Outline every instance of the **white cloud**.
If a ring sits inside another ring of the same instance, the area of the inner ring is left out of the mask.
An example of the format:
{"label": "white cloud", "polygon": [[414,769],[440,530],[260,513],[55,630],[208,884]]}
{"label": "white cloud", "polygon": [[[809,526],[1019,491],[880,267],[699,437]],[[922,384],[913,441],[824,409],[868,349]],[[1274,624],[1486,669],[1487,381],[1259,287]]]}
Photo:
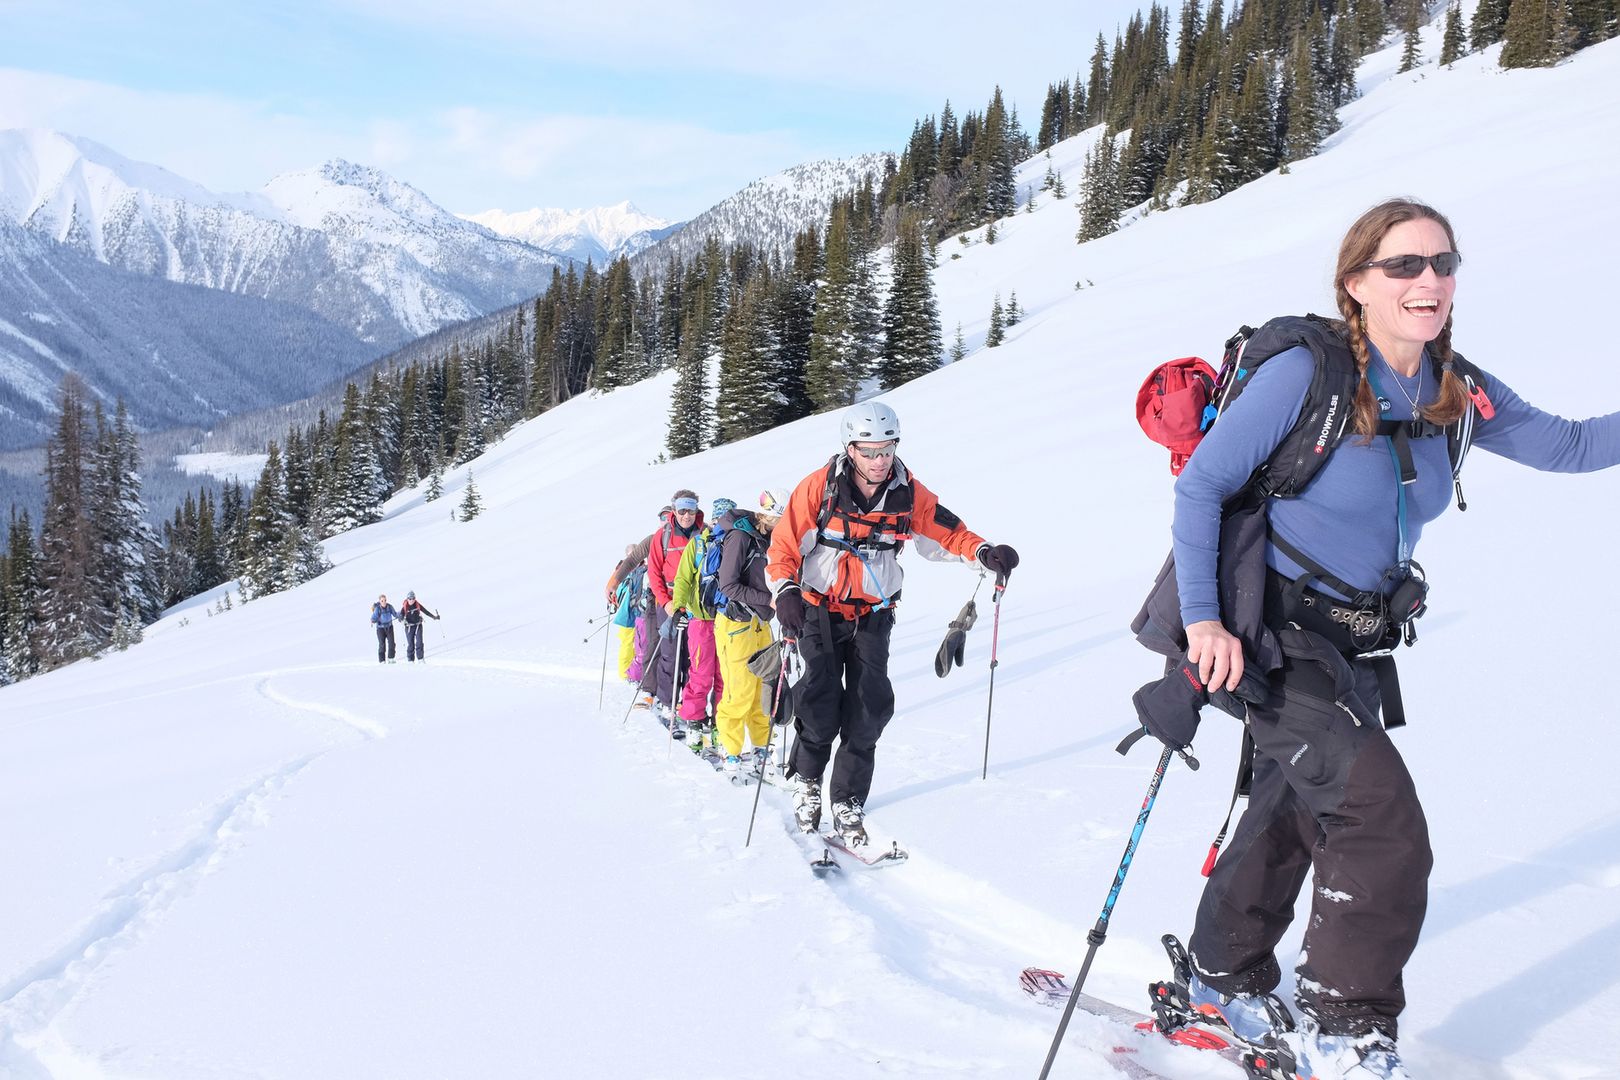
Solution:
{"label": "white cloud", "polygon": [[510,48],[523,47],[553,60],[627,71],[719,72],[842,90],[890,92],[979,108],[998,82],[1026,110],[1038,110],[1047,84],[1086,68],[1097,33],[1109,40],[1143,5],[1140,0],[1080,0],[1066,4],[986,6],[983,0],[938,0],[925,4],[832,0],[816,5],[760,4],[751,0],[615,0],[614,4],[521,0],[458,0],[453,22],[447,20],[442,0],[339,0],[370,18],[443,35],[498,36]]}
{"label": "white cloud", "polygon": [[345,122],[288,114],[259,103],[208,95],[158,92],[0,67],[0,127],[44,127],[90,137],[131,158],[155,163],[219,192],[255,190],[277,173],[313,166],[333,156],[383,168],[451,210],[524,209],[536,206],[586,207],[632,199],[649,212],[672,218],[691,216],[758,177],[821,155],[787,131],[719,132],[696,125],[607,116],[529,115],[456,105],[416,117],[380,116]]}

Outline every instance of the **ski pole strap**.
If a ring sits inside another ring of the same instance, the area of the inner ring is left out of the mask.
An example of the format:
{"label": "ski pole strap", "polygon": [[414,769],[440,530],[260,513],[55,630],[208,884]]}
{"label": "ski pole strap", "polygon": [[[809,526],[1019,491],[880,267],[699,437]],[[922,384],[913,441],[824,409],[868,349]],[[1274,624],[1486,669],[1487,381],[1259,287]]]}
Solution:
{"label": "ski pole strap", "polygon": [[1220,850],[1227,835],[1238,799],[1248,797],[1253,775],[1253,758],[1255,747],[1251,728],[1245,723],[1233,793],[1226,816],[1211,846],[1201,871],[1202,875],[1207,878],[1211,875]]}
{"label": "ski pole strap", "polygon": [[1115,751],[1122,756],[1126,756],[1136,743],[1149,734],[1147,727],[1138,727],[1125,736],[1116,747]]}

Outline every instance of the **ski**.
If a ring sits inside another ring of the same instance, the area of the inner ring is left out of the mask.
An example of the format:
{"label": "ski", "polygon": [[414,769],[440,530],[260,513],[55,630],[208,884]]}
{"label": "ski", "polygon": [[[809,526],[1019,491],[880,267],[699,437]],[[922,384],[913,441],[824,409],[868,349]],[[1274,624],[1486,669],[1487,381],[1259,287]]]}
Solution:
{"label": "ski", "polygon": [[890,841],[887,849],[880,843],[869,842],[859,846],[849,846],[835,833],[817,833],[829,849],[848,855],[869,868],[876,868],[904,863],[909,857],[909,853],[900,847],[896,841]]}
{"label": "ski", "polygon": [[[1252,1052],[1250,1048],[1199,1027],[1181,1026],[1171,1030],[1163,1030],[1155,1017],[1082,993],[1075,994],[1061,973],[1047,969],[1030,967],[1020,973],[1020,988],[1038,1003],[1055,1008],[1065,1007],[1072,996],[1076,1008],[1131,1031],[1136,1039],[1161,1040],[1204,1051],[1209,1051],[1243,1068],[1251,1077],[1273,1077],[1281,1074],[1254,1072],[1245,1060]],[[1140,1042],[1116,1045],[1109,1061],[1117,1069],[1130,1075],[1145,1078],[1163,1076],[1131,1056],[1140,1049]]]}

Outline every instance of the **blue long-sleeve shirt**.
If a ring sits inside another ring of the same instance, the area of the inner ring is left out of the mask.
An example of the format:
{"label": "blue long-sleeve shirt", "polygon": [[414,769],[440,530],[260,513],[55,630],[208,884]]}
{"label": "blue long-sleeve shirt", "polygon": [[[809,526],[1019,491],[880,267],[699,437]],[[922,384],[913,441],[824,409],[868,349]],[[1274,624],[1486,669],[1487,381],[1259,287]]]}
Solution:
{"label": "blue long-sleeve shirt", "polygon": [[[1206,436],[1177,481],[1172,533],[1183,624],[1220,618],[1216,568],[1223,501],[1241,490],[1254,470],[1269,457],[1299,416],[1315,366],[1309,350],[1298,346],[1269,359],[1251,376],[1253,380]],[[1269,516],[1273,531],[1343,581],[1363,589],[1378,588],[1386,570],[1398,563],[1397,474],[1387,438],[1346,435],[1304,491],[1294,498],[1270,501]],[[1620,464],[1620,412],[1584,421],[1568,420],[1535,408],[1487,373],[1482,383],[1495,410],[1494,419],[1476,421],[1472,445],[1543,471],[1586,472]],[[1407,544],[1414,550],[1425,526],[1451,504],[1452,484],[1445,438],[1431,437],[1410,442],[1418,479],[1406,488]],[[1385,419],[1413,419],[1410,397],[1425,405],[1438,395],[1432,368],[1426,356],[1417,377],[1401,378],[1373,351],[1376,384],[1390,404]],[[1268,542],[1267,564],[1292,579],[1304,570]]]}

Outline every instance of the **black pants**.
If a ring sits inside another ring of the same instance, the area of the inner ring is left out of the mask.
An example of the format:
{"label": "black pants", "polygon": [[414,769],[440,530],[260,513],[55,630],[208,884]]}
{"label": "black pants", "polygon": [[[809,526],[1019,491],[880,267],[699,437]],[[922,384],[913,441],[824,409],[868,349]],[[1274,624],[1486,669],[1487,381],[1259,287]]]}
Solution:
{"label": "black pants", "polygon": [[[1294,904],[1308,873],[1314,873],[1310,914],[1297,973],[1297,1003],[1326,1033],[1359,1035],[1377,1029],[1394,1038],[1405,1001],[1401,973],[1417,942],[1425,912],[1432,857],[1425,818],[1411,777],[1387,733],[1377,723],[1359,723],[1340,705],[1289,686],[1287,674],[1266,705],[1251,708],[1250,725],[1256,746],[1250,803],[1204,889],[1190,946],[1201,979],[1224,993],[1267,993],[1279,983],[1281,972],[1274,950],[1294,916]],[[1354,664],[1355,691],[1368,703],[1377,702],[1377,681],[1368,663]]]}
{"label": "black pants", "polygon": [[894,694],[887,672],[894,616],[892,608],[868,613],[855,621],[841,618],[811,605],[797,646],[805,668],[792,693],[797,736],[790,764],[791,774],[820,780],[831,757],[835,737],[840,742],[826,794],[828,801],[866,800],[871,787],[877,742],[894,712]]}
{"label": "black pants", "polygon": [[[670,627],[667,636],[660,641],[654,676],[654,693],[657,701],[672,710],[675,704],[675,688],[684,670],[686,658],[685,634]],[[658,630],[662,630],[671,617],[660,608],[656,610]]]}
{"label": "black pants", "polygon": [[424,658],[423,643],[424,623],[413,623],[406,622],[405,631],[407,647],[407,661],[411,662]]}
{"label": "black pants", "polygon": [[391,623],[385,626],[379,624],[376,628],[378,643],[378,658],[379,664],[386,659],[394,659],[396,651],[396,642],[393,625]]}

